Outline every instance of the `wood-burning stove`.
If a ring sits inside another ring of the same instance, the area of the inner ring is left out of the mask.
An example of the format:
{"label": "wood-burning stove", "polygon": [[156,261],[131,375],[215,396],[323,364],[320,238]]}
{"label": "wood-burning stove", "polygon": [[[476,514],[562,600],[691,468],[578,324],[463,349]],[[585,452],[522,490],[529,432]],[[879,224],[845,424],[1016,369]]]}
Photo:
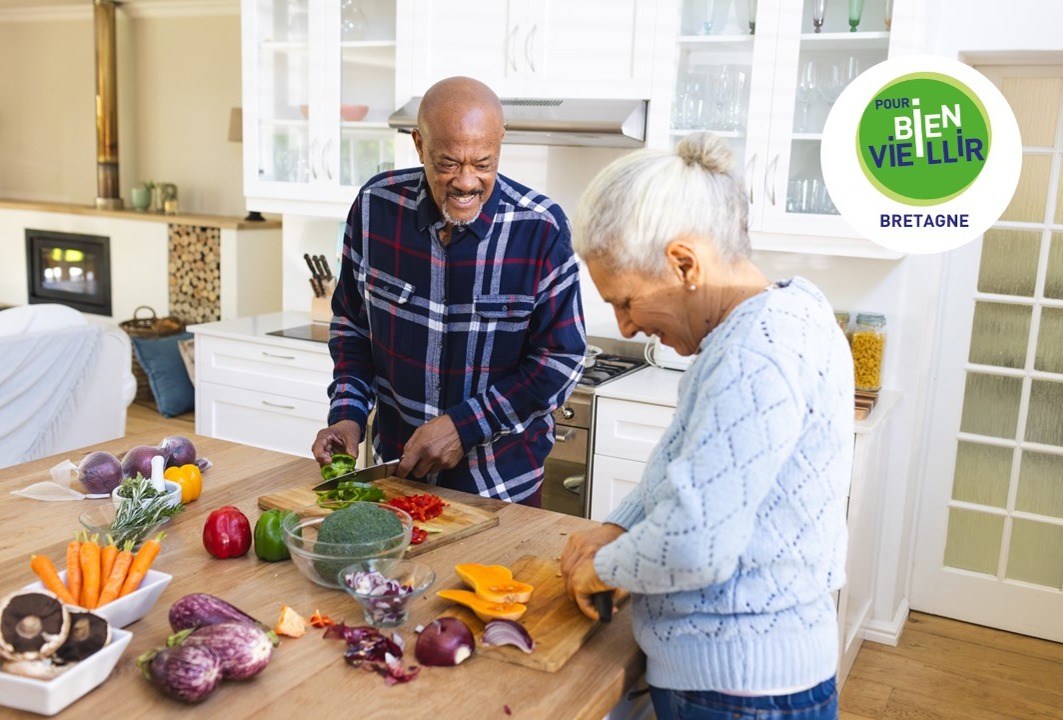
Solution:
{"label": "wood-burning stove", "polygon": [[26,228],[25,232],[26,244],[28,303],[32,304],[45,303],[57,303],[66,305],[83,312],[108,316],[112,315],[109,238],[105,237]]}

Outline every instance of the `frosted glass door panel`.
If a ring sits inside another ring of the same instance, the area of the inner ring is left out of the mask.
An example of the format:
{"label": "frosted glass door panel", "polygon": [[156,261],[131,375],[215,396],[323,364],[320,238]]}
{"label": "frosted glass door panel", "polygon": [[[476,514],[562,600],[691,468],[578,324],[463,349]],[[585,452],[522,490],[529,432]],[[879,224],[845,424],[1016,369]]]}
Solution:
{"label": "frosted glass door panel", "polygon": [[1019,182],[1011,201],[1001,217],[1000,221],[1044,222],[1047,203],[1046,190],[1049,186],[1049,181],[1052,158],[1050,154],[1024,152]]}
{"label": "frosted glass door panel", "polygon": [[998,566],[1005,517],[951,507],[949,514],[949,520],[944,562],[946,566],[995,576]]}
{"label": "frosted glass door panel", "polygon": [[1063,299],[1063,233],[1053,233],[1048,258],[1044,294],[1045,298],[1056,299]]}
{"label": "frosted glass door panel", "polygon": [[1016,432],[1021,398],[1022,382],[1020,378],[973,373],[967,375],[960,431],[962,432],[993,437],[1014,439]]}
{"label": "frosted glass door panel", "polygon": [[1041,232],[997,228],[993,228],[986,232],[983,239],[977,288],[979,292],[985,293],[1032,297],[1036,284],[1041,244]]}
{"label": "frosted glass door panel", "polygon": [[1017,580],[1057,589],[1063,588],[1063,526],[1050,524],[1023,519],[1015,519],[1013,522],[1006,574],[1007,579]]}
{"label": "frosted glass door panel", "polygon": [[1015,504],[1016,511],[1034,513],[1063,519],[1063,456],[1032,452],[1024,452],[1022,459]]}
{"label": "frosted glass door panel", "polygon": [[1005,507],[1007,501],[1014,450],[1007,448],[961,441],[958,445],[952,495],[954,500],[1001,508]]}
{"label": "frosted glass door panel", "polygon": [[988,302],[976,302],[969,357],[970,363],[1012,368],[1022,368],[1025,364],[1026,351],[1030,328],[1032,310],[1030,306]]}
{"label": "frosted glass door panel", "polygon": [[1063,447],[1063,383],[1034,380],[1031,387],[1025,439],[1029,442],[1053,445]]}
{"label": "frosted glass door panel", "polygon": [[1043,308],[1041,314],[1040,327],[1034,363],[1035,370],[1057,373],[1063,373],[1063,309],[1055,308]]}
{"label": "frosted glass door panel", "polygon": [[1007,97],[1017,119],[1023,144],[1030,147],[1041,147],[1050,148],[1054,145],[1059,113],[1059,108],[1063,79],[1056,77],[1010,77],[1003,80],[1001,90]]}

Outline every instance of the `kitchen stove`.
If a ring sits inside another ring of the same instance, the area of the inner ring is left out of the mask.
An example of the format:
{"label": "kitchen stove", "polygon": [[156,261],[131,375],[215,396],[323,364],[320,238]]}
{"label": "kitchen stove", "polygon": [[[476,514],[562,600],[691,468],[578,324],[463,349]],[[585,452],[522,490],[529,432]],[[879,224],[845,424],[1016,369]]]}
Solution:
{"label": "kitchen stove", "polygon": [[577,384],[577,390],[587,390],[591,391],[603,384],[646,366],[646,362],[642,359],[606,354],[597,355],[597,360],[593,366],[584,371],[583,375]]}

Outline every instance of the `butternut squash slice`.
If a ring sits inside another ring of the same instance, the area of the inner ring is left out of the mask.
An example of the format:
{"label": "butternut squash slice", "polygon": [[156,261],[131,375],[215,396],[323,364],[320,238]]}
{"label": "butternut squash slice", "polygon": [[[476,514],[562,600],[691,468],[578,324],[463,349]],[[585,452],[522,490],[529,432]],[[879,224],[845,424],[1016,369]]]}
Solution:
{"label": "butternut squash slice", "polygon": [[532,585],[520,581],[514,580],[512,572],[509,568],[499,565],[473,564],[456,564],[455,570],[459,577],[472,588],[476,595],[488,601],[496,603],[527,603],[535,589]]}
{"label": "butternut squash slice", "polygon": [[483,621],[487,622],[493,619],[499,619],[518,620],[528,610],[525,605],[513,602],[509,603],[497,603],[486,600],[468,590],[441,590],[436,593],[440,597],[467,606]]}

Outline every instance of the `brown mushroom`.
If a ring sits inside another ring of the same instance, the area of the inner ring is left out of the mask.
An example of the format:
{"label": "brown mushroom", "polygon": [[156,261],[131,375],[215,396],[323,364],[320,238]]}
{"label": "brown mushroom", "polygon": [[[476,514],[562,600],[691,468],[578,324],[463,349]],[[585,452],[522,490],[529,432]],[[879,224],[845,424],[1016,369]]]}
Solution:
{"label": "brown mushroom", "polygon": [[69,631],[70,615],[63,603],[54,595],[46,591],[20,591],[7,596],[0,601],[0,657],[9,660],[34,660],[50,656],[63,644]]}
{"label": "brown mushroom", "polygon": [[58,676],[71,667],[71,665],[59,665],[52,662],[51,657],[37,660],[5,661],[0,667],[4,672],[25,677],[42,680],[50,680]]}
{"label": "brown mushroom", "polygon": [[91,612],[81,610],[74,607],[69,607],[70,621],[69,631],[66,639],[56,652],[54,658],[58,662],[73,663],[87,658],[107,645],[111,638],[110,626],[107,620]]}

